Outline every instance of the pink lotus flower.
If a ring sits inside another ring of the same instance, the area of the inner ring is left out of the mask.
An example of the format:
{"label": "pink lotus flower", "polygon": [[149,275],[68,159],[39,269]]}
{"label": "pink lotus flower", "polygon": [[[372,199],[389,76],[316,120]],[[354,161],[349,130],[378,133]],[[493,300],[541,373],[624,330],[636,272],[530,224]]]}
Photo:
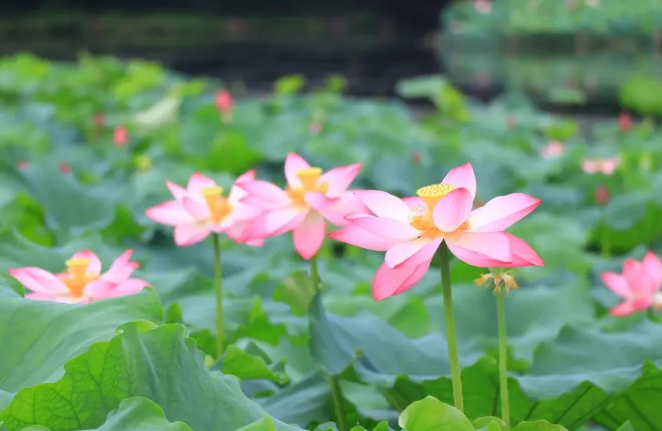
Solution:
{"label": "pink lotus flower", "polygon": [[477,11],[482,14],[487,14],[491,12],[492,10],[492,5],[491,1],[485,0],[473,0],[473,5],[476,11]]}
{"label": "pink lotus flower", "polygon": [[618,156],[602,159],[586,159],[582,161],[582,169],[586,174],[592,174],[601,173],[608,176],[612,176],[620,164],[621,160]]}
{"label": "pink lotus flower", "polygon": [[619,129],[623,132],[627,132],[631,129],[633,121],[631,116],[625,112],[621,112],[618,119]]}
{"label": "pink lotus flower", "polygon": [[29,299],[76,304],[83,304],[98,300],[111,298],[138,293],[145,287],[150,286],[146,281],[136,278],[131,278],[131,274],[139,267],[139,263],[130,261],[133,250],[129,249],[118,257],[107,272],[101,274],[101,263],[96,254],[89,250],[83,250],[76,253],[66,262],[67,272],[57,274],[53,274],[43,269],[35,267],[26,267],[7,270],[8,273],[22,283],[25,288],[31,291],[24,296]]}
{"label": "pink lotus flower", "polygon": [[364,205],[347,189],[361,169],[361,164],[342,166],[323,173],[320,168],[312,167],[298,154],[289,153],[285,161],[284,169],[288,184],[285,191],[267,181],[253,181],[242,185],[249,194],[245,201],[264,210],[263,214],[255,219],[250,235],[255,238],[266,238],[293,231],[294,247],[303,259],[309,259],[315,255],[322,246],[326,233],[325,219],[333,224],[341,226],[348,224],[344,217],[348,214],[363,211]]}
{"label": "pink lotus flower", "polygon": [[623,273],[604,272],[601,276],[603,283],[614,293],[624,300],[610,310],[610,314],[617,316],[627,316],[638,310],[645,310],[653,306],[661,307],[659,291],[662,286],[662,261],[653,253],[649,251],[641,262],[633,259],[626,259],[623,266]]}
{"label": "pink lotus flower", "polygon": [[563,155],[566,149],[564,144],[558,141],[551,141],[540,150],[540,156],[545,159],[552,159],[557,158]]}
{"label": "pink lotus flower", "polygon": [[230,92],[224,89],[217,92],[215,101],[218,111],[222,113],[231,111],[233,107],[234,102]]}
{"label": "pink lotus flower", "polygon": [[113,133],[113,140],[114,144],[118,147],[124,147],[128,142],[128,132],[126,127],[124,126],[119,126],[117,127],[116,127]]}
{"label": "pink lotus flower", "polygon": [[251,220],[261,212],[256,208],[240,201],[247,195],[242,188],[245,183],[254,180],[256,171],[249,171],[238,177],[231,189],[228,198],[223,197],[223,188],[219,186],[212,180],[196,172],[190,178],[186,189],[169,181],[166,183],[175,199],[155,206],[146,210],[146,216],[159,223],[174,226],[174,235],[175,243],[181,247],[193,245],[203,240],[212,233],[225,233],[234,241],[256,246],[262,245],[263,239],[250,239],[246,236]]}
{"label": "pink lotus flower", "polygon": [[360,191],[354,192],[375,215],[353,214],[347,217],[351,224],[331,234],[331,238],[370,250],[386,251],[385,262],[378,270],[372,284],[374,300],[381,300],[408,290],[420,281],[429,268],[432,259],[443,240],[457,258],[471,265],[479,267],[502,267],[541,266],[545,263],[525,241],[502,231],[532,212],[541,201],[525,194],[517,193],[494,198],[481,207],[471,211],[476,192],[476,181],[471,164],[467,163],[450,171],[441,183],[423,187],[417,191],[418,197],[401,199],[381,191]]}

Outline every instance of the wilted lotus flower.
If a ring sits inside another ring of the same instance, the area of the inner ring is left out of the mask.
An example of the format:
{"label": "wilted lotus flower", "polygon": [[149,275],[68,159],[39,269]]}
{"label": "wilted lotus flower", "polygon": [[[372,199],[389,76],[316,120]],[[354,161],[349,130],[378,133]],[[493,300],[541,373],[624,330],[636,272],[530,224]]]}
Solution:
{"label": "wilted lotus flower", "polygon": [[590,174],[601,173],[608,176],[612,176],[620,164],[621,160],[618,156],[602,159],[586,159],[582,161],[582,169],[585,173]]}
{"label": "wilted lotus flower", "polygon": [[146,210],[146,216],[154,221],[167,225],[174,226],[174,238],[176,245],[181,247],[193,245],[205,239],[212,233],[226,233],[233,241],[258,246],[264,242],[260,239],[250,239],[246,236],[250,221],[259,214],[259,210],[252,206],[241,202],[247,193],[242,189],[243,184],[254,180],[256,171],[249,171],[238,177],[231,189],[228,198],[223,196],[224,190],[212,180],[196,172],[190,178],[186,189],[169,181],[165,182],[175,199],[155,206]]}
{"label": "wilted lotus flower", "polygon": [[540,156],[545,159],[552,159],[557,158],[564,154],[566,148],[564,144],[558,141],[551,141],[540,150]]}
{"label": "wilted lotus flower", "polygon": [[626,316],[638,310],[645,310],[659,304],[660,297],[658,292],[662,286],[662,263],[658,257],[652,252],[648,252],[642,262],[631,259],[626,259],[623,266],[623,273],[619,274],[611,272],[604,272],[602,275],[602,280],[609,289],[624,300],[609,311],[611,314],[617,316]]}
{"label": "wilted lotus flower", "polygon": [[67,269],[65,273],[53,274],[38,267],[26,267],[7,270],[9,274],[18,280],[27,289],[31,291],[24,296],[29,299],[66,303],[76,303],[81,304],[93,301],[128,295],[137,293],[150,284],[141,279],[131,278],[131,274],[139,267],[139,263],[129,261],[134,250],[127,250],[115,261],[107,272],[101,274],[101,263],[96,254],[88,250],[83,250],[74,254],[71,259],[65,262]]}
{"label": "wilted lotus flower", "polygon": [[113,140],[114,144],[118,147],[123,147],[127,144],[128,140],[128,132],[126,127],[122,125],[116,127],[113,133]]}
{"label": "wilted lotus flower", "polygon": [[322,245],[326,234],[326,220],[336,225],[343,226],[348,223],[345,219],[345,215],[364,210],[363,204],[347,189],[361,169],[361,163],[343,166],[324,172],[319,167],[311,167],[302,157],[295,153],[289,153],[285,161],[284,169],[288,187],[284,190],[271,183],[264,181],[253,181],[241,185],[249,194],[244,201],[264,210],[263,214],[254,220],[251,236],[255,238],[266,238],[293,231],[294,247],[302,258],[309,259],[315,255]]}
{"label": "wilted lotus flower", "polygon": [[457,258],[471,265],[479,267],[501,267],[542,266],[544,262],[526,242],[503,231],[533,211],[542,201],[525,194],[517,193],[494,198],[482,207],[472,211],[473,202],[476,192],[476,180],[471,164],[467,163],[450,171],[441,183],[421,188],[417,192],[418,197],[401,199],[382,191],[356,191],[355,193],[375,215],[354,214],[347,217],[351,224],[331,234],[331,238],[370,250],[386,251],[385,262],[378,270],[373,281],[373,297],[378,301],[408,290],[421,280],[429,268],[432,259],[443,240]]}

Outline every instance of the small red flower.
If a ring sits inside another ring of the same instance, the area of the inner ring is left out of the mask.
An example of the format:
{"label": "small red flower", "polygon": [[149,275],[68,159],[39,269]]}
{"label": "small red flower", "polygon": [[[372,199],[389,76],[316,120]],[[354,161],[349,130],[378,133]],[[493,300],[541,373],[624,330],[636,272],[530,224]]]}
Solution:
{"label": "small red flower", "polygon": [[630,115],[625,112],[621,112],[618,119],[619,129],[623,132],[627,132],[631,129],[632,125],[632,119]]}
{"label": "small red flower", "polygon": [[66,174],[70,173],[71,171],[71,166],[66,162],[61,162],[59,165],[59,169],[61,173]]}
{"label": "small red flower", "polygon": [[224,89],[217,92],[216,99],[216,106],[219,112],[223,113],[231,111],[233,108],[234,101],[231,95],[227,90]]}
{"label": "small red flower", "polygon": [[128,140],[128,132],[125,126],[121,125],[116,127],[113,134],[113,138],[114,144],[118,147],[123,147],[127,144]]}
{"label": "small red flower", "polygon": [[595,191],[595,192],[594,196],[597,203],[601,205],[605,205],[608,203],[610,196],[608,191],[604,185],[599,185]]}

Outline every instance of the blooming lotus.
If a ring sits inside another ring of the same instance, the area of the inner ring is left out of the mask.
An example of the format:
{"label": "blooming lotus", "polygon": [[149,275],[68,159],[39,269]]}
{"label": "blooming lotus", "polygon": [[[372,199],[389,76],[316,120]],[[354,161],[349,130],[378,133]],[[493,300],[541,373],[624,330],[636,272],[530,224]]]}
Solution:
{"label": "blooming lotus", "polygon": [[604,272],[601,276],[603,282],[609,289],[624,300],[611,309],[610,314],[617,316],[626,316],[638,310],[645,310],[652,307],[662,308],[659,292],[662,285],[662,261],[653,253],[649,251],[641,262],[633,259],[625,259],[622,275],[612,272]]}
{"label": "blooming lotus", "polygon": [[54,274],[43,269],[35,267],[27,267],[11,269],[7,272],[21,283],[29,292],[24,297],[36,300],[79,304],[137,293],[150,284],[140,278],[131,278],[131,274],[139,267],[139,263],[130,261],[133,250],[129,249],[116,259],[108,271],[101,273],[101,263],[96,254],[89,250],[83,250],[76,253],[65,263],[67,272]]}
{"label": "blooming lotus", "polygon": [[313,257],[321,247],[326,235],[326,220],[338,226],[348,225],[345,215],[365,210],[363,204],[347,189],[361,169],[361,164],[355,164],[338,167],[323,173],[322,169],[310,166],[302,157],[294,153],[289,153],[285,161],[284,169],[288,187],[284,190],[271,183],[264,181],[252,181],[241,185],[249,194],[244,201],[263,209],[264,213],[254,221],[251,236],[257,238],[266,238],[292,231],[295,250],[305,259]]}
{"label": "blooming lotus", "polygon": [[582,169],[586,174],[592,174],[601,173],[608,176],[612,176],[620,164],[621,160],[618,156],[602,159],[586,159],[582,161]]}
{"label": "blooming lotus", "polygon": [[124,126],[119,126],[114,129],[113,136],[113,140],[114,144],[118,147],[124,147],[128,142],[128,131],[126,127]]}
{"label": "blooming lotus", "polygon": [[471,164],[467,163],[451,170],[440,184],[435,184],[418,189],[416,197],[401,199],[382,191],[367,190],[354,192],[358,197],[374,214],[352,214],[348,216],[349,225],[331,234],[331,238],[367,249],[378,251],[386,251],[385,262],[378,270],[373,281],[373,295],[376,300],[381,300],[408,290],[420,281],[429,268],[432,258],[444,240],[450,251],[461,260],[476,267],[502,267],[543,266],[543,261],[525,241],[503,231],[533,211],[542,201],[525,194],[515,193],[494,198],[481,207],[471,211],[476,192],[476,180]]}
{"label": "blooming lotus", "polygon": [[246,235],[250,222],[259,212],[255,207],[240,202],[247,194],[241,187],[245,183],[255,179],[255,171],[248,171],[237,178],[227,198],[223,196],[224,189],[211,179],[197,172],[191,175],[186,189],[169,181],[165,182],[175,199],[157,205],[146,210],[146,216],[159,223],[174,226],[174,239],[176,244],[181,247],[195,244],[205,239],[212,233],[225,233],[234,241],[256,246],[262,245],[263,239],[248,239]]}

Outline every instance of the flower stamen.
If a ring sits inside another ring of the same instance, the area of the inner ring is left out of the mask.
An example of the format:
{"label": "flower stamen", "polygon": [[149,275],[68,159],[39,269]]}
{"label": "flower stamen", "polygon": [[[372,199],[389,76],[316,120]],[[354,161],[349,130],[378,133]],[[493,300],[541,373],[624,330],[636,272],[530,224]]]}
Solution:
{"label": "flower stamen", "polygon": [[426,186],[418,189],[416,193],[419,197],[421,197],[427,206],[430,211],[433,211],[435,206],[439,201],[442,198],[455,189],[454,185],[446,184],[435,184]]}
{"label": "flower stamen", "polygon": [[309,192],[315,192],[326,193],[328,190],[328,183],[324,182],[320,183],[319,179],[322,173],[322,169],[317,167],[311,167],[296,171],[296,175],[302,185],[299,187],[294,187],[288,186],[286,191],[289,197],[298,204],[303,206],[307,205],[305,201],[305,194]]}
{"label": "flower stamen", "polygon": [[97,276],[88,274],[87,269],[90,263],[90,260],[86,258],[73,258],[66,261],[65,264],[67,268],[67,274],[64,275],[63,282],[69,289],[72,296],[77,297],[82,296],[84,288],[89,282],[98,278]]}
{"label": "flower stamen", "polygon": [[202,189],[201,193],[205,200],[211,214],[210,219],[212,223],[219,224],[232,210],[232,205],[222,196],[224,189],[220,186],[216,185]]}

